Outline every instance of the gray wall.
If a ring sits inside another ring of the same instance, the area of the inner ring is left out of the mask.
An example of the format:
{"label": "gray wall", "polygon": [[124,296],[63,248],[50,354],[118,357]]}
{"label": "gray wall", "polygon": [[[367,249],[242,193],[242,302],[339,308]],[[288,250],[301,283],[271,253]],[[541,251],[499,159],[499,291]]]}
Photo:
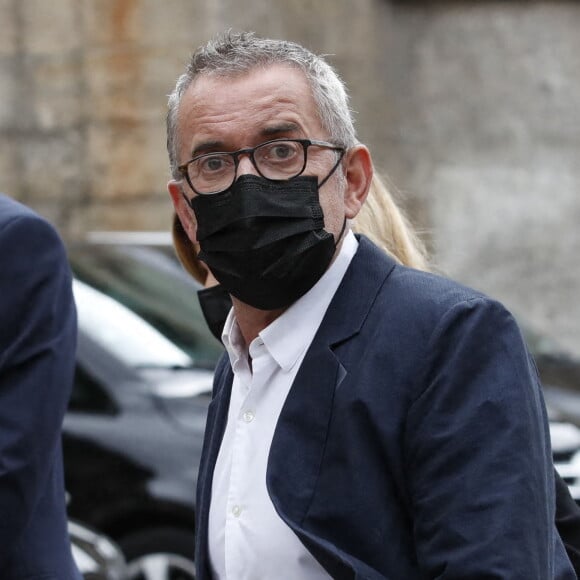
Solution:
{"label": "gray wall", "polygon": [[262,34],[293,39],[330,56],[350,87],[361,139],[371,145],[377,167],[388,172],[399,191],[401,200],[433,248],[438,266],[450,275],[495,295],[533,323],[549,330],[566,345],[580,351],[580,269],[577,256],[580,250],[580,147],[580,4],[573,2],[540,2],[333,0],[61,0],[0,0],[0,187],[51,218],[69,238],[93,229],[167,229],[171,212],[165,186],[168,177],[163,120],[167,95],[191,50],[215,32],[228,27],[253,29]]}
{"label": "gray wall", "polygon": [[580,4],[555,2],[476,2],[470,3],[431,4],[431,9],[400,10],[399,31],[408,38],[405,53],[407,75],[396,98],[400,105],[397,125],[401,137],[396,146],[398,180],[421,200],[439,265],[447,272],[498,297],[539,326],[547,328],[569,345],[580,351],[580,69]]}

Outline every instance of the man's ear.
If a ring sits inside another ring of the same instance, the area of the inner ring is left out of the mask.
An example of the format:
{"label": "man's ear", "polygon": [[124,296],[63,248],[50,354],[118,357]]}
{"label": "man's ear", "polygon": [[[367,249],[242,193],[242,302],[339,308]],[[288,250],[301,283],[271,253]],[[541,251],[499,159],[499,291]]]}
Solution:
{"label": "man's ear", "polygon": [[359,212],[367,197],[373,174],[373,169],[372,160],[368,148],[362,144],[354,147],[348,150],[345,156],[344,171],[346,182],[346,188],[344,193],[345,215],[347,219],[353,219]]}
{"label": "man's ear", "polygon": [[170,180],[167,186],[176,213],[187,235],[191,242],[197,243],[197,239],[196,235],[197,225],[195,215],[191,208],[184,197],[182,186],[181,182],[176,180]]}

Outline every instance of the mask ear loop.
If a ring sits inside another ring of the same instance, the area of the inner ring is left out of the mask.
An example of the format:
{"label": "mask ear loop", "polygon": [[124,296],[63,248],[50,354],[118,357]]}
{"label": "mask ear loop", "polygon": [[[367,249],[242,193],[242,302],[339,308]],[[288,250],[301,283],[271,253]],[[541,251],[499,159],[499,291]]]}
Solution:
{"label": "mask ear loop", "polygon": [[190,208],[193,212],[192,200],[189,199],[185,194],[182,188],[181,190],[181,194],[186,203]]}
{"label": "mask ear loop", "polygon": [[[326,177],[318,184],[318,188],[322,187],[331,176],[336,170],[340,164],[347,150],[342,149],[335,164],[330,171]],[[347,219],[345,215],[341,230],[335,242],[335,248],[342,238],[346,228],[347,223]]]}
{"label": "mask ear loop", "polygon": [[328,174],[318,185],[319,188],[323,186],[328,180],[331,176],[336,170],[340,164],[347,150],[343,149],[342,149],[335,164],[332,168]]}

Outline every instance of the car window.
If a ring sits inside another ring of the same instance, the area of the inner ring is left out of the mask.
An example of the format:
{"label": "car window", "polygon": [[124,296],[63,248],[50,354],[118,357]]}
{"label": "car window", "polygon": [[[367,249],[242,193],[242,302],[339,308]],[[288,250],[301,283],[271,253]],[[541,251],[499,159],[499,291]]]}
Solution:
{"label": "car window", "polygon": [[[203,318],[196,293],[199,286],[184,272],[176,260],[158,250],[148,248],[87,245],[71,249],[70,256],[72,269],[78,281],[107,297],[135,315],[131,323],[133,329],[140,323],[148,340],[130,339],[126,336],[115,338],[115,344],[138,365],[151,365],[194,366],[213,369],[224,347],[212,336]],[[137,340],[147,352],[147,358],[134,352],[136,345],[125,343]],[[97,313],[84,311],[96,326],[99,322]],[[83,312],[79,312],[79,324],[83,324]],[[100,336],[106,335],[108,330],[100,328]],[[122,318],[127,321],[131,318],[125,311]]]}
{"label": "car window", "polygon": [[134,367],[193,367],[193,361],[189,355],[178,347],[144,319],[115,299],[79,280],[74,279],[73,288],[78,314],[79,328],[105,349],[113,352],[128,365]]}

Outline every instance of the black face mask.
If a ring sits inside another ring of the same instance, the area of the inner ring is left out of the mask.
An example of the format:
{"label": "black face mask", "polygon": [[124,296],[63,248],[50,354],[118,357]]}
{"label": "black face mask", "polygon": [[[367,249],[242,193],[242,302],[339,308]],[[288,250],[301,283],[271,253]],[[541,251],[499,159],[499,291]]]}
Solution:
{"label": "black face mask", "polygon": [[232,306],[231,298],[228,292],[220,285],[218,285],[204,289],[198,291],[198,297],[203,315],[208,326],[212,334],[221,342],[222,333],[227,317]]}
{"label": "black face mask", "polygon": [[215,277],[226,291],[243,302],[259,309],[270,310],[286,307],[302,296],[320,279],[332,260],[336,245],[333,235],[324,230],[324,217],[319,201],[317,177],[302,176],[286,181],[271,181],[255,175],[241,175],[229,190],[217,194],[196,196],[190,203],[197,219],[197,236],[200,246],[199,258],[206,263]]}

